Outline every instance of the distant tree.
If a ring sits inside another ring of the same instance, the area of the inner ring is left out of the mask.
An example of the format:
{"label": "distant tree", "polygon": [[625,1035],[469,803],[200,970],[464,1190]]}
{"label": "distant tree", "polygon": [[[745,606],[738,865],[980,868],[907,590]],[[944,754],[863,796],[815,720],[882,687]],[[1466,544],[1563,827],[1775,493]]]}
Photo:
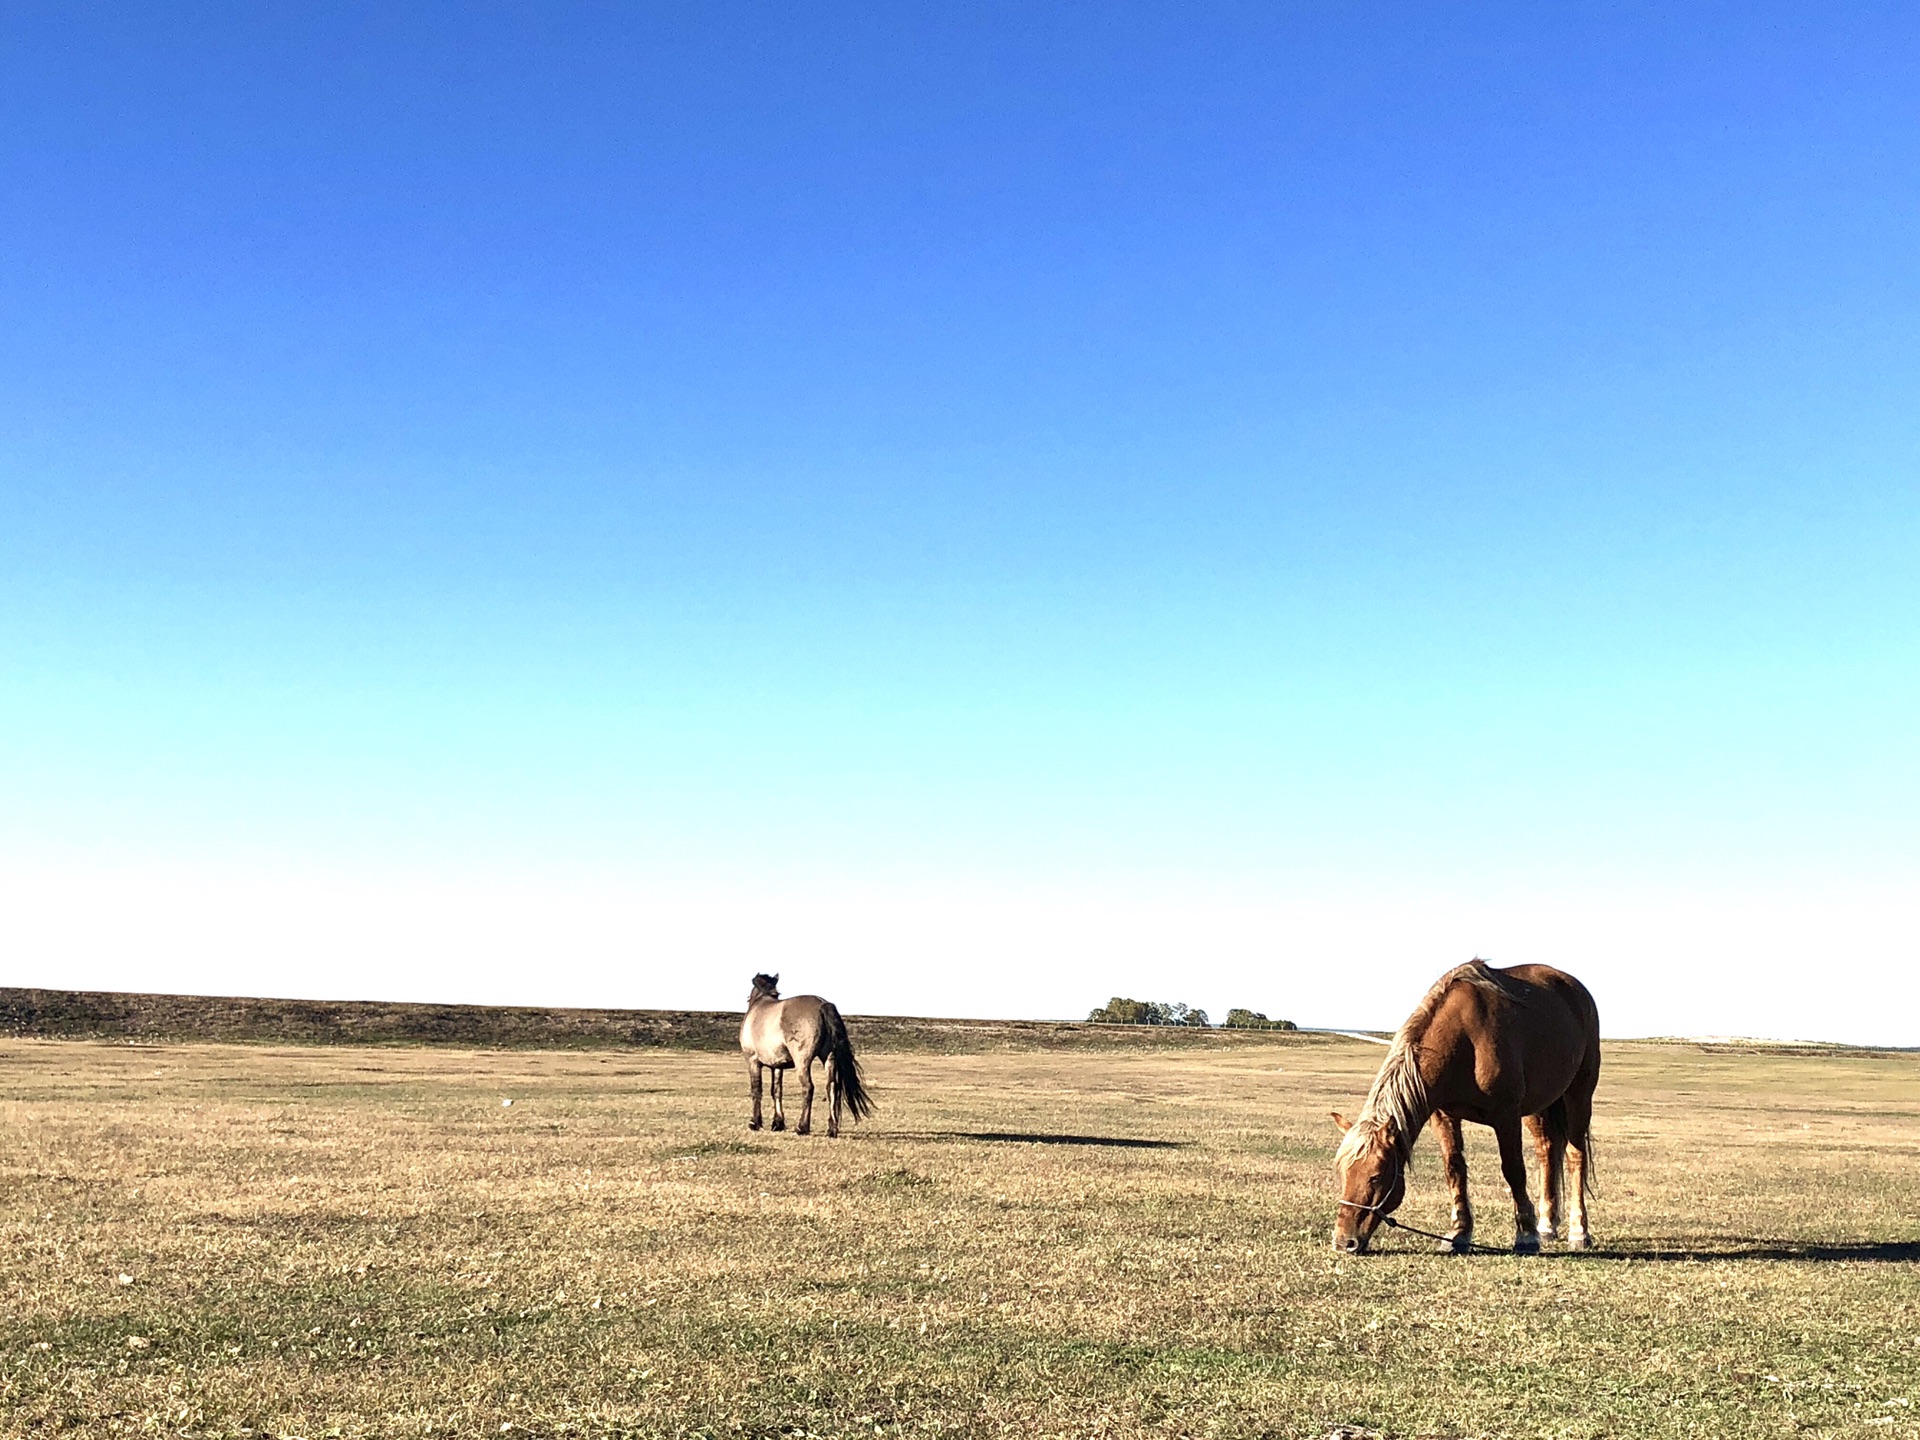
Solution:
{"label": "distant tree", "polygon": [[1088,1020],[1093,1023],[1207,1027],[1210,1023],[1205,1011],[1182,1003],[1167,1004],[1115,996],[1105,1005],[1090,1012]]}
{"label": "distant tree", "polygon": [[1229,1010],[1224,1025],[1228,1028],[1283,1030],[1298,1029],[1294,1022],[1285,1019],[1271,1020],[1263,1013],[1237,1007]]}

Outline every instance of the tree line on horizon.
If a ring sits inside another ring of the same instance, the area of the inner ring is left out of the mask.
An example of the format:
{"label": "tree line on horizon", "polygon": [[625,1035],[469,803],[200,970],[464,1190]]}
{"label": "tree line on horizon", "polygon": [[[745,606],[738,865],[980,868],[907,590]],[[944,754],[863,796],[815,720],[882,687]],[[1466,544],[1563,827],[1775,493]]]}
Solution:
{"label": "tree line on horizon", "polygon": [[[1182,1003],[1164,1003],[1114,996],[1106,1005],[1093,1009],[1088,1016],[1088,1023],[1207,1027],[1212,1024],[1205,1010]],[[1221,1028],[1284,1030],[1297,1029],[1293,1021],[1269,1019],[1264,1013],[1236,1007],[1229,1010]]]}

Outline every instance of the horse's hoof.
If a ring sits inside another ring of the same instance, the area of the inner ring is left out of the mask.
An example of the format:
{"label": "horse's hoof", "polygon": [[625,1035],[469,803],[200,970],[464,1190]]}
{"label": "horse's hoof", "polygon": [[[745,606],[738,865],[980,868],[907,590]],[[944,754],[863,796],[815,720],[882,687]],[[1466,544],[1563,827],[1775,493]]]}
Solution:
{"label": "horse's hoof", "polygon": [[1593,1241],[1590,1235],[1583,1231],[1576,1231],[1571,1234],[1568,1241],[1568,1249],[1575,1251],[1587,1251],[1593,1249]]}
{"label": "horse's hoof", "polygon": [[754,1121],[749,1121],[747,1128],[751,1131],[759,1131],[762,1127],[762,1122],[756,1120]]}
{"label": "horse's hoof", "polygon": [[771,1122],[770,1129],[777,1132],[786,1130],[786,1126],[784,1121],[777,1118]]}
{"label": "horse's hoof", "polygon": [[1538,1234],[1541,1241],[1555,1241],[1561,1238],[1558,1227],[1551,1224],[1540,1227]]}
{"label": "horse's hoof", "polygon": [[795,1127],[794,1133],[799,1136],[806,1136],[811,1133],[809,1125],[803,1123]]}
{"label": "horse's hoof", "polygon": [[1463,1232],[1446,1237],[1438,1242],[1438,1248],[1441,1253],[1465,1255],[1471,1252],[1471,1232]]}
{"label": "horse's hoof", "polygon": [[837,1128],[829,1128],[826,1135],[830,1139],[838,1139],[840,1133]]}
{"label": "horse's hoof", "polygon": [[1517,1235],[1514,1245],[1514,1254],[1519,1255],[1536,1255],[1540,1253],[1541,1247],[1540,1236],[1536,1233]]}

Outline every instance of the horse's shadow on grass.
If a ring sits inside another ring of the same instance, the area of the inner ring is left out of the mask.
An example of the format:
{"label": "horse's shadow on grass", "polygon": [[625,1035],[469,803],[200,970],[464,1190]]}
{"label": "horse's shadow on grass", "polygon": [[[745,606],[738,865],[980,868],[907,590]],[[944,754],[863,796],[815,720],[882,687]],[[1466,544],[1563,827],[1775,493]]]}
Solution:
{"label": "horse's shadow on grass", "polygon": [[1147,1138],[1102,1136],[1041,1132],[1004,1132],[930,1131],[909,1133],[895,1133],[887,1138],[928,1142],[957,1141],[1099,1147],[1156,1150],[1185,1148],[1186,1142]]}
{"label": "horse's shadow on grass", "polygon": [[1588,1252],[1567,1252],[1563,1258],[1581,1261],[1705,1262],[1735,1260],[1798,1262],[1920,1263],[1920,1241],[1814,1243],[1731,1236],[1723,1245],[1709,1246],[1675,1237],[1649,1237],[1646,1249],[1598,1249]]}

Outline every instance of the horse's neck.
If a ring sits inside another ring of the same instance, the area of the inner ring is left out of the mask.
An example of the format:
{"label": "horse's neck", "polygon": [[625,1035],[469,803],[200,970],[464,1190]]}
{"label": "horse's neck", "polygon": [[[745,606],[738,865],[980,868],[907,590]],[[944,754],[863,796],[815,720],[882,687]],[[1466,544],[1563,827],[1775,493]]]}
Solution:
{"label": "horse's neck", "polygon": [[1368,1096],[1362,1116],[1390,1129],[1403,1160],[1410,1155],[1418,1135],[1436,1109],[1419,1064],[1418,1037],[1409,1034],[1398,1037]]}
{"label": "horse's neck", "polygon": [[1396,1124],[1397,1148],[1403,1163],[1410,1161],[1412,1153],[1420,1135],[1432,1117],[1433,1109],[1427,1106],[1422,1106],[1408,1116],[1404,1127]]}

